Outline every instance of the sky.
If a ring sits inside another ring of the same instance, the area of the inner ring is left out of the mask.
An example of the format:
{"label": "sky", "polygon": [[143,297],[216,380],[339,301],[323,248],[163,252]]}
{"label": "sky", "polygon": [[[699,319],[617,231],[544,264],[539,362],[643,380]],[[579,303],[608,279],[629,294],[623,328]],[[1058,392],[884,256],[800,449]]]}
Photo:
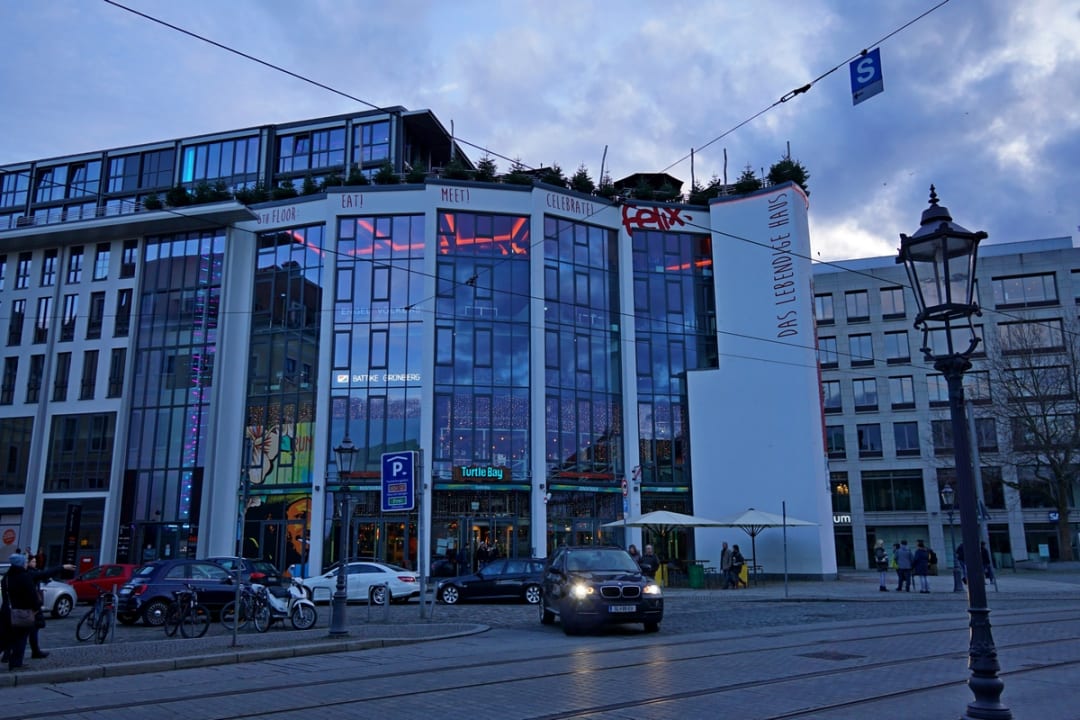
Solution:
{"label": "sky", "polygon": [[[125,5],[375,105],[430,110],[462,140],[533,167],[558,164],[569,177],[583,164],[597,180],[606,148],[606,171],[615,179],[637,172],[667,172],[689,184],[725,177],[733,183],[747,166],[760,173],[788,153],[809,171],[811,245],[817,260],[895,255],[900,233],[916,231],[932,185],[959,225],[989,233],[989,243],[1080,235],[1080,0],[717,0],[711,2],[623,0],[394,0],[115,0]],[[0,0],[1,164],[371,109],[364,105],[162,26],[102,0]],[[880,47],[884,92],[853,106],[848,64],[860,51]],[[779,104],[780,98],[813,81],[811,88]],[[484,151],[465,146],[474,163]],[[495,156],[500,172],[511,163]]]}

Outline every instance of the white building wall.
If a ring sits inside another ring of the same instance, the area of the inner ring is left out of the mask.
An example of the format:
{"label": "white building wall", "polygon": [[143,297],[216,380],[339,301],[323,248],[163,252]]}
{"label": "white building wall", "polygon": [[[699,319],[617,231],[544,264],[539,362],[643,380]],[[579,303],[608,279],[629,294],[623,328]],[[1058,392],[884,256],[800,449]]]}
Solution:
{"label": "white building wall", "polygon": [[[787,568],[793,575],[835,576],[836,568],[822,429],[820,393],[814,338],[813,301],[806,195],[795,185],[784,185],[739,198],[714,202],[711,206],[718,330],[719,370],[688,372],[694,507],[695,514],[716,519],[751,508],[780,515],[785,505],[788,517],[815,522],[817,527],[788,528]],[[697,529],[696,558],[719,563],[721,541],[738,545],[750,560],[752,541],[741,529]],[[757,562],[768,574],[784,572],[784,532],[779,529],[763,531],[756,539]]]}

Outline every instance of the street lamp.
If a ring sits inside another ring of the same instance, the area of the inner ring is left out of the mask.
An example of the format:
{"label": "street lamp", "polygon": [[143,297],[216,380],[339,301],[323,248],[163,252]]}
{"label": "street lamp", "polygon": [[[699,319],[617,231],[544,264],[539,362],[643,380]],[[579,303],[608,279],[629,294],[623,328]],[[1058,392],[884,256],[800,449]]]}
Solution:
{"label": "street lamp", "polygon": [[940,494],[942,504],[946,509],[948,517],[952,564],[952,571],[954,586],[952,591],[957,592],[962,591],[963,587],[960,568],[956,558],[956,547],[954,533],[954,529],[955,493],[951,484],[946,483]]}
{"label": "street lamp", "polygon": [[[971,366],[970,357],[980,341],[975,334],[972,317],[980,312],[974,294],[976,256],[979,242],[989,236],[983,231],[971,232],[954,223],[946,207],[939,205],[935,188],[930,186],[930,205],[922,214],[920,228],[911,236],[900,234],[901,245],[897,262],[905,264],[918,308],[914,326],[923,331],[923,354],[947,380],[955,458],[958,504],[968,577],[976,580],[968,583],[969,615],[969,666],[972,672],[968,684],[975,698],[962,718],[1008,720],[1014,716],[999,700],[1005,684],[997,675],[1000,668],[990,626],[983,572],[979,541],[977,507],[963,394],[963,375]],[[945,353],[934,355],[930,341],[931,330],[944,331]],[[971,334],[967,349],[957,350],[954,346],[953,330],[963,330],[965,325]]]}
{"label": "street lamp", "polygon": [[339,637],[348,635],[346,624],[347,590],[346,582],[349,535],[352,512],[352,502],[351,489],[348,484],[341,484],[343,478],[346,482],[352,473],[353,463],[357,449],[347,434],[334,450],[337,460],[339,483],[336,500],[339,504],[341,518],[339,528],[339,563],[335,590],[332,597],[330,625],[328,635],[332,637]]}

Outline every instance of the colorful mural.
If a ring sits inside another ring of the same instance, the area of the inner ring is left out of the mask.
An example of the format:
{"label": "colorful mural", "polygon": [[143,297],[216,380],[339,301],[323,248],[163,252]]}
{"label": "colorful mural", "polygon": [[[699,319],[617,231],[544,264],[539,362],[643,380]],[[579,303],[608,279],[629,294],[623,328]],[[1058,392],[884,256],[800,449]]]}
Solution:
{"label": "colorful mural", "polygon": [[268,426],[247,426],[246,431],[250,455],[248,459],[250,488],[254,489],[259,487],[300,485],[311,486],[313,474],[313,422],[287,423]]}

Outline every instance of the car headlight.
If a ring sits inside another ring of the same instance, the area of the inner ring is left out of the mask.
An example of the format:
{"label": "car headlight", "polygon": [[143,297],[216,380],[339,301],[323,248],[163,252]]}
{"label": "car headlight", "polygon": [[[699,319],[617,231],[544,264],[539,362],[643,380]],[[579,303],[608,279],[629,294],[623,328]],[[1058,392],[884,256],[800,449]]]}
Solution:
{"label": "car headlight", "polygon": [[583,599],[594,593],[594,589],[590,586],[583,583],[576,583],[571,587],[570,592],[571,596],[576,599]]}
{"label": "car headlight", "polygon": [[643,595],[650,595],[657,596],[662,595],[662,591],[660,586],[656,584],[650,583],[645,586],[643,590]]}

